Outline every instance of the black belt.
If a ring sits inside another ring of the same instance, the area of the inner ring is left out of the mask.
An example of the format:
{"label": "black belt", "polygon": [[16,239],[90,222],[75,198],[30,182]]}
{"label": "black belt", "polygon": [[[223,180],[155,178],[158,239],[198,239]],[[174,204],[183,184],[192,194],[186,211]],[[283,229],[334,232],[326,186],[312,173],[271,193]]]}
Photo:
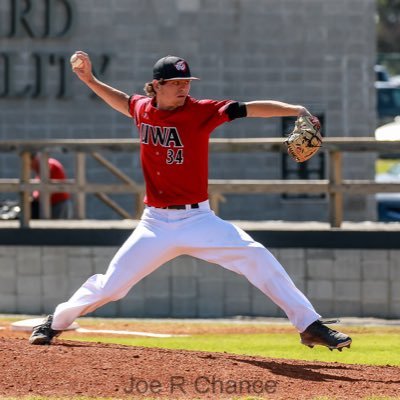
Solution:
{"label": "black belt", "polygon": [[[186,209],[186,205],[172,205],[165,207],[161,207],[164,209],[172,209],[179,210]],[[199,208],[199,204],[197,203],[193,203],[195,204],[191,204],[190,207],[192,209],[197,209]]]}

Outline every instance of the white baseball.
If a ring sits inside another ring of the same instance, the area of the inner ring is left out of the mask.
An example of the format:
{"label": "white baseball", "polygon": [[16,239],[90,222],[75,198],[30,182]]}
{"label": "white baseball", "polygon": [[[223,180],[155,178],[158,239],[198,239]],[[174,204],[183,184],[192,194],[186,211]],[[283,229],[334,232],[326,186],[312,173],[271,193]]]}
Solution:
{"label": "white baseball", "polygon": [[84,63],[82,59],[76,54],[73,54],[70,59],[70,62],[73,68],[80,68],[82,67]]}

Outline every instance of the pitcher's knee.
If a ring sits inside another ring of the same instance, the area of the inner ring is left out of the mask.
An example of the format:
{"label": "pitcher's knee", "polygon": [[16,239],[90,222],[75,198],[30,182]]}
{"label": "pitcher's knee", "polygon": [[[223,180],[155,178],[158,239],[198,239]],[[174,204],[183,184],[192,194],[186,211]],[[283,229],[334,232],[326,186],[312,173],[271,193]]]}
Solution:
{"label": "pitcher's knee", "polygon": [[117,287],[119,288],[114,287],[110,287],[108,285],[104,286],[102,290],[102,294],[103,298],[105,298],[110,301],[116,301],[121,299],[126,296],[126,295],[129,290],[129,288],[123,287]]}
{"label": "pitcher's knee", "polygon": [[119,299],[124,296],[124,292],[121,288],[111,284],[110,282],[106,280],[106,276],[102,274],[96,274],[88,279],[82,286],[85,290],[90,293],[90,297],[92,298],[95,303],[107,301],[114,301]]}

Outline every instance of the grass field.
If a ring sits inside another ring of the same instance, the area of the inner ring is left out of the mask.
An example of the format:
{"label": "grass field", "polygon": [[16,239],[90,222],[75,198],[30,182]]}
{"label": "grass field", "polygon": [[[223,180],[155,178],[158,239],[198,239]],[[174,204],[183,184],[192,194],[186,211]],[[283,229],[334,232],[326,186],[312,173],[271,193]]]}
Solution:
{"label": "grass field", "polygon": [[319,347],[312,349],[299,344],[299,338],[296,334],[286,333],[270,334],[266,333],[254,334],[211,334],[204,334],[187,337],[159,338],[116,337],[74,336],[70,339],[87,341],[112,343],[136,346],[216,352],[221,352],[278,358],[325,361],[330,362],[340,362],[352,364],[387,365],[400,365],[400,343],[398,334],[388,333],[383,328],[374,333],[365,333],[353,334],[353,344],[351,350],[345,349],[341,352],[336,351],[332,352],[325,348]]}
{"label": "grass field", "polygon": [[[270,325],[263,323],[252,322],[239,324],[234,322],[210,322],[204,323],[175,320],[162,321],[150,320],[140,320],[140,325],[134,321],[126,320],[122,329],[127,330],[187,334],[187,337],[156,338],[129,336],[116,336],[79,334],[78,332],[62,336],[66,339],[120,344],[132,346],[154,347],[200,351],[219,352],[277,358],[324,361],[329,362],[340,362],[352,364],[389,365],[400,366],[400,326],[337,326],[336,329],[342,330],[352,336],[353,342],[351,349],[345,348],[342,352],[330,351],[324,347],[318,346],[312,349],[299,344],[299,336],[291,326],[285,325]],[[94,329],[121,329],[121,320],[116,320],[100,318],[84,318],[77,320],[82,327],[90,326]],[[14,317],[1,317],[0,323],[7,324],[19,319]]]}
{"label": "grass field", "polygon": [[376,174],[383,173],[387,172],[390,167],[399,162],[399,160],[393,159],[378,159],[376,162],[375,166],[375,170]]}
{"label": "grass field", "polygon": [[[124,336],[92,335],[76,333],[65,335],[66,339],[120,344],[134,346],[153,347],[199,351],[220,352],[278,358],[309,360],[355,364],[384,365],[393,365],[400,366],[400,326],[339,326],[335,329],[343,330],[353,338],[351,349],[345,349],[341,352],[335,351],[330,351],[324,347],[318,346],[312,349],[299,344],[299,336],[291,326],[285,325],[269,325],[265,323],[249,322],[239,324],[234,322],[208,322],[204,323],[175,320],[140,320],[140,322],[128,320],[116,320],[104,318],[83,318],[78,320],[82,327],[90,326],[94,329],[121,329],[121,323],[124,330],[186,334],[188,337],[155,338],[131,336]],[[6,324],[22,318],[4,316],[0,318],[0,323]]]}

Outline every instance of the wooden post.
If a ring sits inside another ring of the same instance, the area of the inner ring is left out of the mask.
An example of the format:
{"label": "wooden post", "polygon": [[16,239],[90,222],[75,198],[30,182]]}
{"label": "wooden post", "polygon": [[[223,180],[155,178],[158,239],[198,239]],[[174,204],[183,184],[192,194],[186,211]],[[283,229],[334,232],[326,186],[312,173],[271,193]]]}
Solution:
{"label": "wooden post", "polygon": [[95,193],[95,196],[116,212],[118,214],[125,219],[132,219],[132,216],[124,209],[120,206],[107,195],[103,193]]}
{"label": "wooden post", "polygon": [[132,179],[120,170],[97,152],[91,152],[92,157],[107,169],[115,176],[124,182],[132,186],[137,192],[135,193],[136,203],[136,210],[133,210],[133,216],[131,216],[114,202],[111,202],[109,198],[104,194],[98,193],[97,196],[99,198],[115,211],[125,218],[128,219],[134,218],[135,219],[140,219],[144,209],[144,204],[143,202],[144,194],[139,185]]}
{"label": "wooden post", "polygon": [[48,189],[49,181],[50,183],[49,174],[48,153],[42,152],[40,155],[40,183],[41,183],[39,191],[40,193],[40,199],[39,203],[40,207],[39,213],[40,219],[51,219],[50,193]]}
{"label": "wooden post", "polygon": [[86,194],[83,189],[84,189],[86,182],[86,157],[85,153],[81,152],[77,152],[76,155],[75,169],[76,179],[76,184],[78,188],[78,192],[76,194],[76,215],[78,219],[86,219]]}
{"label": "wooden post", "polygon": [[209,196],[210,206],[211,208],[215,213],[217,215],[219,214],[219,210],[220,202],[224,203],[226,202],[226,198],[220,193],[211,193]]}
{"label": "wooden post", "polygon": [[342,183],[342,153],[339,151],[331,151],[329,159],[330,164],[329,173],[330,177],[329,182],[334,187],[330,189],[330,198],[329,207],[330,223],[332,227],[340,227],[343,220],[343,193],[339,190]]}
{"label": "wooden post", "polygon": [[[20,223],[20,228],[29,228],[29,224],[31,217],[31,208],[30,195],[31,195],[29,190],[26,188],[20,191],[20,202],[21,206]],[[31,169],[31,156],[28,151],[24,151],[21,155],[21,160],[20,181],[22,185],[28,184],[30,179]]]}

